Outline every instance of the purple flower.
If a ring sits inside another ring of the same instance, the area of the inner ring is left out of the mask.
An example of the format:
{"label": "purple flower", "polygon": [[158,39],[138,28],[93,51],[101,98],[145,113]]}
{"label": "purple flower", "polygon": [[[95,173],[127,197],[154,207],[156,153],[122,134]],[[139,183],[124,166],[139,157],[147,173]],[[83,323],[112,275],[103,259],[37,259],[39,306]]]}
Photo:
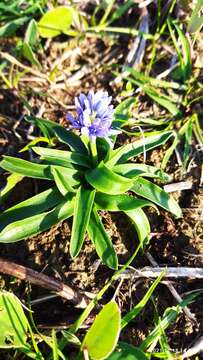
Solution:
{"label": "purple flower", "polygon": [[112,129],[111,126],[113,120],[113,116],[114,110],[113,105],[110,105],[111,101],[111,97],[107,95],[109,93],[100,90],[95,93],[92,91],[89,92],[87,96],[82,93],[81,92],[80,96],[75,98],[75,102],[77,114],[76,118],[69,114],[67,114],[67,118],[72,124],[74,128],[79,129],[81,133],[86,135],[93,141],[95,141],[96,137],[104,137],[106,138],[111,135],[119,133],[117,131]]}

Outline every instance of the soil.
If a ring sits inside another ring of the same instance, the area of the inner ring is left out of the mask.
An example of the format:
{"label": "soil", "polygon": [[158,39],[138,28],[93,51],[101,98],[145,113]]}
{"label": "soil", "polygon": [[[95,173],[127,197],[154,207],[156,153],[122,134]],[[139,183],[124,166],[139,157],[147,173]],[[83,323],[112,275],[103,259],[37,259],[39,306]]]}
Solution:
{"label": "soil", "polygon": [[[65,61],[62,67],[66,74],[76,73],[79,69],[86,70],[79,80],[69,84],[67,75],[65,90],[60,85],[55,89],[45,86],[38,90],[36,84],[30,80],[29,87],[26,92],[27,83],[22,81],[18,90],[7,90],[2,86],[0,100],[0,155],[16,155],[32,136],[36,135],[36,130],[22,119],[27,112],[23,106],[22,97],[26,97],[35,114],[65,124],[66,107],[72,107],[74,97],[82,91],[86,92],[91,88],[96,89],[103,88],[109,91],[113,96],[115,103],[120,89],[111,83],[114,78],[110,70],[114,60],[122,64],[125,58],[129,43],[125,37],[112,44],[110,39],[87,39],[78,44],[78,54]],[[194,145],[191,156],[193,163],[189,173],[183,176],[175,155],[171,158],[166,172],[173,175],[173,181],[193,180],[193,189],[173,193],[174,198],[178,200],[183,210],[183,218],[176,220],[168,213],[160,210],[160,216],[151,210],[147,210],[151,225],[152,236],[144,254],[139,254],[132,264],[136,269],[151,265],[145,255],[148,250],[159,265],[198,267],[202,266],[203,254],[202,238],[203,232],[202,212],[203,204],[203,193],[200,187],[202,154]],[[111,276],[113,272],[99,263],[95,250],[91,243],[87,238],[80,254],[76,259],[71,260],[69,254],[69,244],[72,224],[71,220],[55,226],[46,232],[19,243],[0,245],[0,251],[1,257],[15,262],[54,277],[80,290],[97,293]],[[126,340],[136,346],[140,343],[154,326],[154,318],[156,310],[161,316],[166,308],[177,304],[176,300],[165,285],[161,284],[155,292],[154,303],[150,301],[142,312],[122,333],[121,340]],[[82,312],[60,297],[48,299],[32,306],[34,320],[37,326],[45,331],[53,326],[57,329],[63,329],[70,325]],[[189,348],[198,338],[201,331],[203,313],[200,296],[189,307],[196,318],[196,322],[192,322],[183,312],[166,332],[169,345],[175,353]],[[138,243],[135,232],[130,222],[123,214],[117,213],[110,214],[102,212],[103,222],[108,233],[111,237],[121,264],[125,262],[133,253]],[[123,281],[117,296],[117,300],[122,314],[131,309],[144,295],[152,282],[151,279],[136,279],[130,278]],[[31,301],[50,295],[49,291],[2,274],[1,279],[1,288],[12,291],[24,302]],[[21,183],[17,185],[14,192],[7,202],[6,208],[45,188],[47,183],[26,179]],[[200,280],[190,279],[178,279],[173,281],[174,287],[182,297],[190,292],[201,288]],[[60,58],[61,52],[57,43],[53,41],[41,58],[44,68],[50,69],[54,59]],[[152,151],[147,154],[147,164],[160,165],[165,148]],[[101,301],[104,303],[113,297],[119,282],[115,282]],[[119,137],[119,142],[123,143],[127,137]],[[47,97],[41,95],[39,91],[47,93]],[[145,101],[139,106],[145,108]],[[0,184],[4,185],[4,176]],[[81,329],[80,335],[84,334]],[[72,355],[74,360],[74,349]]]}

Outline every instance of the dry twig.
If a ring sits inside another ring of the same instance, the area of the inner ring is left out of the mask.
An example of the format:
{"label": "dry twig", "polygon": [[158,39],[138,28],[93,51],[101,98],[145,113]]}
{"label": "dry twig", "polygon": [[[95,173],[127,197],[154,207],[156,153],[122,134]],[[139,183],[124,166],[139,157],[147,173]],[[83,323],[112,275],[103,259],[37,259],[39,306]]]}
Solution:
{"label": "dry twig", "polygon": [[[182,302],[183,299],[181,297],[178,293],[175,288],[170,281],[164,282],[164,283],[167,287],[178,303]],[[183,309],[183,310],[188,318],[194,322],[197,322],[195,315],[191,313],[190,309],[186,306]],[[154,258],[152,256],[148,251],[146,254],[146,255],[151,264],[155,267],[158,265]]]}
{"label": "dry twig", "polygon": [[22,280],[27,281],[35,285],[40,286],[56,293],[60,296],[75,304],[75,306],[81,308],[85,308],[89,302],[89,298],[84,294],[80,293],[67,285],[51,277],[33,270],[32,269],[0,258],[0,272],[5,274],[10,275]]}

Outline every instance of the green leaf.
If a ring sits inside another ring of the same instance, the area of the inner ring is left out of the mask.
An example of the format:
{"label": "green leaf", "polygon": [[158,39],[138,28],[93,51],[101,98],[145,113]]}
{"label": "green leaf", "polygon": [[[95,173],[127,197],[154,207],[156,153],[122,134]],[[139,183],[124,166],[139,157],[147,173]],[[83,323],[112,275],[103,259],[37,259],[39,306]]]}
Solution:
{"label": "green leaf", "polygon": [[37,24],[35,20],[33,18],[29,23],[25,34],[24,41],[24,42],[29,44],[31,47],[35,45],[37,40],[38,35],[37,32]]}
{"label": "green leaf", "polygon": [[103,193],[97,192],[95,196],[95,201],[96,207],[98,210],[119,211],[126,211],[138,208],[141,208],[145,206],[150,206],[154,207],[154,204],[148,201],[140,199],[132,198],[134,197],[125,194],[123,195],[110,195]]}
{"label": "green leaf", "polygon": [[123,164],[115,165],[112,170],[123,176],[129,177],[130,178],[134,178],[138,176],[144,176],[153,178],[157,178],[163,181],[167,181],[171,180],[171,176],[166,173],[161,169],[148,165],[144,164],[128,163],[127,164]]}
{"label": "green leaf", "polygon": [[26,59],[33,65],[35,65],[39,67],[40,69],[41,65],[38,60],[31,47],[28,43],[24,42],[22,45],[22,53],[25,59]]}
{"label": "green leaf", "polygon": [[144,244],[148,242],[149,236],[151,231],[150,224],[148,218],[145,214],[143,210],[139,208],[131,210],[128,211],[125,211],[125,213],[130,219],[132,221],[137,233],[139,241],[142,246],[142,248]]}
{"label": "green leaf", "polygon": [[9,175],[6,180],[6,185],[0,192],[0,204],[4,202],[9,195],[9,194],[14,188],[17,184],[18,183],[23,179],[23,176],[14,173],[14,174]]}
{"label": "green leaf", "polygon": [[48,179],[50,179],[50,167],[46,165],[42,165],[40,164],[34,163],[21,159],[8,156],[4,156],[3,160],[0,163],[0,167],[1,167],[5,170],[10,172],[19,174],[20,175],[27,176],[35,178]]}
{"label": "green leaf", "polygon": [[141,81],[137,80],[127,77],[125,77],[125,79],[138,86],[142,88],[142,89],[150,98],[169,111],[172,115],[177,116],[181,114],[181,112],[174,102],[176,101],[172,98],[166,95],[162,92],[157,90],[155,90],[155,88],[149,85],[145,84]]}
{"label": "green leaf", "polygon": [[106,358],[112,352],[115,347],[117,343],[120,331],[120,311],[115,301],[111,301],[103,307],[103,308],[97,316],[94,322],[87,333],[83,341],[82,345],[82,349],[86,348],[90,357],[94,360],[101,360]]}
{"label": "green leaf", "polygon": [[194,6],[193,11],[191,17],[191,18],[188,24],[188,31],[192,33],[199,31],[200,31],[203,25],[203,16],[200,16],[201,12],[201,9],[203,5],[203,0],[197,0],[195,7]]}
{"label": "green leaf", "polygon": [[109,142],[104,138],[97,138],[96,140],[96,144],[98,157],[98,161],[101,162],[104,158],[108,157],[108,155],[111,150],[111,148]]}
{"label": "green leaf", "polygon": [[36,215],[53,207],[54,206],[56,206],[59,202],[63,200],[63,198],[57,189],[58,188],[53,188],[46,190],[30,198],[21,202],[14,206],[6,210],[2,213],[0,215],[0,230],[9,224],[15,221],[22,220],[22,219]]}
{"label": "green leaf", "polygon": [[[44,136],[44,137],[49,138],[55,136],[55,129],[59,126],[60,128],[60,125],[55,122],[45,119],[36,117],[34,116],[25,116],[25,120],[28,122],[33,124],[39,128]],[[28,107],[29,103],[27,106]]]}
{"label": "green leaf", "polygon": [[171,82],[151,77],[140,72],[134,68],[126,66],[125,67],[124,65],[123,70],[129,72],[136,80],[141,81],[143,85],[146,84],[150,85],[155,88],[164,88],[181,89],[187,89],[187,87],[182,85],[177,82]]}
{"label": "green leaf", "polygon": [[70,167],[71,163],[80,165],[86,167],[90,167],[91,165],[88,156],[72,151],[73,152],[69,151],[60,150],[34,146],[32,149],[35,153],[41,156],[41,158],[50,161],[54,160],[55,161],[59,161],[58,165],[61,165],[65,167]]}
{"label": "green leaf", "polygon": [[5,243],[10,243],[19,241],[40,233],[47,230],[52,226],[68,218],[73,215],[74,203],[72,199],[72,194],[63,201],[52,210],[48,212],[43,213],[32,216],[19,221],[14,222],[5,227],[0,233],[0,242]]}
{"label": "green leaf", "polygon": [[[190,133],[192,129],[191,129],[193,121],[195,121],[195,116],[193,116],[183,124],[177,133],[174,132],[174,139],[172,144],[165,152],[162,162],[162,168],[164,169],[166,166],[168,162],[168,161],[179,143],[184,136],[187,137],[187,135],[185,135],[189,132]],[[184,157],[184,154],[183,155]]]}
{"label": "green leaf", "polygon": [[55,330],[56,329],[52,328],[52,346],[53,360],[59,360],[58,349],[58,345],[56,335]]}
{"label": "green leaf", "polygon": [[23,310],[21,303],[17,297],[13,294],[8,292],[1,291],[0,294],[0,348],[6,348],[4,349],[13,348],[24,348],[29,346],[26,344],[28,327],[28,322]]}
{"label": "green leaf", "polygon": [[86,146],[85,146],[80,137],[71,131],[61,126],[58,126],[54,129],[56,137],[62,142],[68,145],[69,145],[70,148],[84,155],[87,155],[88,153]]}
{"label": "green leaf", "polygon": [[27,151],[31,148],[33,147],[40,142],[44,142],[50,145],[52,145],[49,139],[45,137],[38,137],[31,141],[19,151],[19,153]]}
{"label": "green leaf", "polygon": [[31,162],[21,159],[7,156],[6,155],[0,163],[0,167],[10,172],[15,173],[33,178],[43,179],[50,180],[54,180],[54,178],[52,174],[52,169],[55,168],[59,170],[67,179],[68,182],[69,180],[69,185],[72,186],[77,185],[79,180],[80,180],[80,176],[77,170],[72,169],[63,167],[62,166],[48,165],[44,165]]}
{"label": "green leaf", "polygon": [[174,116],[178,116],[182,113],[181,112],[177,106],[173,103],[171,98],[168,96],[164,95],[164,94],[157,91],[152,88],[147,88],[146,85],[142,87],[142,88],[147,95],[153,100],[166,109]]}
{"label": "green leaf", "polygon": [[67,195],[68,192],[74,192],[74,189],[70,186],[69,181],[66,177],[66,175],[65,177],[61,171],[54,167],[51,167],[51,172],[54,178],[54,180],[58,189],[63,196]]}
{"label": "green leaf", "polygon": [[124,1],[123,5],[119,5],[117,9],[114,10],[109,20],[106,21],[108,21],[108,25],[121,17],[130,7],[134,5],[134,1],[133,0],[129,0],[125,2]]}
{"label": "green leaf", "polygon": [[90,184],[98,191],[113,195],[120,194],[124,193],[125,192],[131,188],[133,184],[133,181],[117,174],[115,173],[106,166],[104,165],[103,161],[102,161],[97,168],[90,170],[86,171],[85,176],[85,177],[89,184]]}
{"label": "green leaf", "polygon": [[141,312],[146,305],[150,298],[157,286],[160,282],[164,275],[164,272],[162,272],[157,278],[151,286],[147,292],[139,303],[133,307],[133,309],[128,312],[122,319],[121,326],[122,329],[126,327],[129,323],[131,321]]}
{"label": "green leaf", "polygon": [[184,150],[183,153],[183,163],[185,169],[186,167],[188,162],[191,149],[192,141],[192,134],[193,124],[192,119],[190,119],[185,134]]}
{"label": "green leaf", "polygon": [[115,351],[109,356],[107,360],[146,360],[150,359],[144,354],[146,353],[143,352],[139,349],[127,343],[121,342],[119,342],[117,347]]}
{"label": "green leaf", "polygon": [[73,13],[71,8],[63,6],[59,6],[49,11],[43,15],[43,16],[38,23],[38,30],[41,37],[47,38],[51,38],[66,32],[66,30],[69,30],[73,20]]}
{"label": "green leaf", "polygon": [[191,55],[190,44],[187,38],[184,33],[178,25],[174,22],[173,23],[174,27],[175,26],[177,32],[182,46],[181,57],[181,65],[184,76],[184,80],[188,79],[191,75],[192,71],[192,62]]}
{"label": "green leaf", "polygon": [[88,154],[87,148],[85,146],[80,137],[67,129],[60,125],[55,122],[45,119],[32,116],[26,116],[25,119],[26,121],[30,122],[40,128],[45,137],[55,136],[56,137],[62,142],[68,145],[71,149],[83,154]]}
{"label": "green leaf", "polygon": [[117,256],[111,241],[105,230],[105,229],[95,208],[94,208],[90,216],[88,228],[88,233],[89,237],[95,246],[97,254],[104,264],[113,269],[117,269],[118,265],[118,261]]}
{"label": "green leaf", "polygon": [[115,119],[112,124],[113,127],[120,128],[127,122],[130,116],[130,110],[132,106],[132,105],[136,103],[135,98],[130,97],[122,101],[115,109],[114,115]]}
{"label": "green leaf", "polygon": [[182,216],[182,212],[177,202],[162,189],[158,186],[145,179],[141,178],[137,178],[137,179],[134,183],[133,187],[130,189],[138,195],[148,199],[149,200],[160,206],[173,214],[178,218]]}
{"label": "green leaf", "polygon": [[16,31],[20,26],[25,24],[29,19],[29,17],[22,17],[17,19],[16,19],[6,23],[6,24],[0,27],[0,37],[9,37],[15,34]]}
{"label": "green leaf", "polygon": [[164,330],[165,330],[174,322],[177,317],[182,311],[182,309],[194,300],[194,298],[198,296],[200,294],[197,292],[195,293],[191,293],[176,306],[168,308],[165,311],[162,319],[159,323],[150,333],[146,338],[141,344],[139,347],[140,350],[144,351],[154,342],[158,341]]}
{"label": "green leaf", "polygon": [[105,165],[111,168],[118,162],[119,163],[125,163],[130,159],[136,156],[161,145],[165,144],[168,139],[173,135],[173,131],[168,131],[166,132],[162,132],[161,134],[150,136],[146,138],[138,140],[132,143],[125,145],[122,146],[117,149],[116,149],[111,152],[111,156],[109,160],[105,162]]}
{"label": "green leaf", "polygon": [[95,195],[95,191],[94,190],[90,190],[86,188],[81,186],[77,191],[75,202],[73,220],[72,230],[70,244],[70,253],[72,258],[76,257],[80,251],[83,243],[85,234],[89,221],[90,216],[92,209],[93,204]]}

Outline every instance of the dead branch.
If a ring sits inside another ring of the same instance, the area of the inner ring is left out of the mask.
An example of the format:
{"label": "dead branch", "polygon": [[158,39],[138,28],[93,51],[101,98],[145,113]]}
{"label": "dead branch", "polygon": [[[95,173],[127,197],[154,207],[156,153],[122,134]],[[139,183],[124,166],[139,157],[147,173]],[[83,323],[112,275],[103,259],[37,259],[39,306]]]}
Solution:
{"label": "dead branch", "polygon": [[53,291],[61,297],[65,298],[67,300],[72,302],[77,307],[82,308],[86,307],[90,300],[87,296],[57,280],[52,277],[46,275],[33,270],[32,269],[0,258],[0,272],[9,275],[13,276],[21,280],[28,281],[33,284],[47,289]]}

